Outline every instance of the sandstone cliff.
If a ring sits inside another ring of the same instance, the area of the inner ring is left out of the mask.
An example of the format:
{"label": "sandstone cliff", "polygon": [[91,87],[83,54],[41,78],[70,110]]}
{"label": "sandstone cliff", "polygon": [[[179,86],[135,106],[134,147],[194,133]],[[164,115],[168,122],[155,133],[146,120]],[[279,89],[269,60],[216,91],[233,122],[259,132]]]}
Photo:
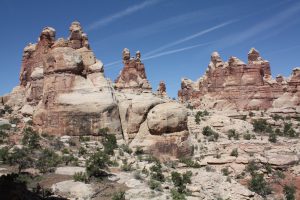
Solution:
{"label": "sandstone cliff", "polygon": [[142,147],[147,151],[155,151],[158,155],[162,153],[177,156],[189,153],[189,147],[187,143],[188,134],[187,123],[187,110],[181,105],[166,97],[165,90],[162,86],[160,94],[152,93],[152,88],[147,79],[144,65],[141,60],[141,53],[137,52],[135,58],[130,58],[130,53],[128,49],[123,49],[123,61],[124,67],[114,84],[105,78],[103,63],[97,59],[90,47],[87,36],[84,32],[79,22],[72,22],[68,39],[55,39],[56,33],[54,28],[48,27],[44,28],[36,44],[30,44],[24,49],[20,79],[20,84],[9,94],[1,98],[1,104],[10,106],[13,110],[13,114],[26,116],[33,119],[34,128],[40,132],[58,136],[67,135],[75,136],[84,135],[90,135],[99,136],[99,129],[108,128],[109,133],[115,134],[120,142],[125,142],[133,147]]}
{"label": "sandstone cliff", "polygon": [[188,79],[182,79],[181,88],[178,93],[179,100],[182,102],[189,103],[196,107],[200,107],[222,109],[233,109],[244,110],[261,109],[263,110],[276,107],[283,108],[292,107],[290,108],[296,109],[300,103],[299,98],[300,94],[299,89],[299,68],[294,69],[291,77],[287,78],[279,76],[274,80],[271,75],[270,65],[268,61],[264,60],[256,49],[252,48],[248,54],[248,62],[247,64],[235,57],[230,57],[227,62],[223,62],[220,56],[217,52],[213,52],[211,56],[211,60],[204,76],[194,82]]}

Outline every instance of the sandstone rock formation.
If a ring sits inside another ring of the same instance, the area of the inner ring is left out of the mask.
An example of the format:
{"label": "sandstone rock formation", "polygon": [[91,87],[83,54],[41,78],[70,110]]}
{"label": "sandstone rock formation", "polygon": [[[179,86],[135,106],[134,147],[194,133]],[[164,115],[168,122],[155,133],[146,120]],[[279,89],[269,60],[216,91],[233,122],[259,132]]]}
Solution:
{"label": "sandstone rock formation", "polygon": [[227,62],[223,62],[220,56],[217,52],[213,52],[211,56],[211,60],[204,76],[194,82],[188,79],[182,79],[181,88],[178,93],[178,96],[181,102],[193,104],[196,107],[201,107],[221,109],[236,109],[240,110],[263,109],[268,109],[272,107],[298,107],[300,103],[299,98],[299,70],[295,68],[291,77],[286,79],[279,75],[274,81],[271,76],[270,65],[268,61],[264,60],[256,49],[252,48],[248,54],[248,64],[247,64],[235,57],[230,57]]}
{"label": "sandstone rock formation", "polygon": [[115,88],[120,91],[120,90],[125,91],[132,92],[151,92],[152,88],[150,84],[147,79],[145,70],[144,65],[141,61],[141,54],[138,50],[136,53],[136,56],[132,58],[130,56],[130,51],[126,48],[122,51],[122,55],[124,67],[117,79],[116,78],[115,84]]}
{"label": "sandstone rock formation", "polygon": [[166,86],[164,81],[160,81],[157,91],[157,94],[163,97],[166,96],[167,96],[166,90]]}
{"label": "sandstone rock formation", "polygon": [[[138,50],[135,58],[131,58],[129,50],[125,48],[122,55],[124,67],[114,86],[104,76],[104,67],[102,62],[96,58],[90,47],[87,36],[83,31],[79,22],[73,22],[70,27],[70,34],[67,40],[61,38],[56,41],[54,28],[48,27],[44,28],[37,43],[28,45],[24,50],[20,78],[20,86],[16,87],[11,94],[1,97],[1,104],[9,105],[16,113],[33,119],[34,128],[40,132],[55,135],[69,135],[73,136],[84,135],[93,135],[98,136],[99,129],[108,128],[109,132],[115,134],[120,142],[132,143],[132,147],[142,146],[148,152],[158,143],[167,142],[168,148],[160,148],[164,154],[170,154],[176,156],[180,154],[188,154],[190,150],[188,144],[187,113],[184,107],[178,103],[170,102],[165,93],[165,86],[162,85],[160,94],[152,93],[151,87],[147,79],[144,65],[141,60],[141,54]],[[133,142],[137,135],[142,138],[146,138],[144,145]],[[162,152],[158,151],[157,156]]]}

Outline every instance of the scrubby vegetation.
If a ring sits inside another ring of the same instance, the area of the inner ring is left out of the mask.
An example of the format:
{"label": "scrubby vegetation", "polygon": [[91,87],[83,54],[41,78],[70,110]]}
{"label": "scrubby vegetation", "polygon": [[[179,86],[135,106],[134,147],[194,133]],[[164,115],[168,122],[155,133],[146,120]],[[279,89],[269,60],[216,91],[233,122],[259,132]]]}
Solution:
{"label": "scrubby vegetation", "polygon": [[206,136],[207,136],[209,141],[217,141],[219,137],[219,134],[213,130],[212,129],[210,126],[205,126],[203,129],[202,134]]}
{"label": "scrubby vegetation", "polygon": [[254,191],[255,192],[263,197],[267,197],[265,196],[271,193],[271,189],[264,178],[263,174],[253,173],[252,172],[251,178],[248,184],[250,190]]}
{"label": "scrubby vegetation", "polygon": [[195,121],[198,125],[201,121],[201,118],[209,115],[210,114],[206,111],[208,110],[203,110],[205,111],[198,111],[195,116]]}

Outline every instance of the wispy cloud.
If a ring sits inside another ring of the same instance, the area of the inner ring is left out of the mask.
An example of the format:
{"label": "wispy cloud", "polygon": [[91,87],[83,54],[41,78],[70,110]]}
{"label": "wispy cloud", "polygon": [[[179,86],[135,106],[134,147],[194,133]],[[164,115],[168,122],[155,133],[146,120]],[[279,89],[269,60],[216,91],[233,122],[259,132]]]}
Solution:
{"label": "wispy cloud", "polygon": [[283,30],[282,29],[286,28],[285,23],[300,11],[300,3],[297,3],[278,13],[271,17],[256,24],[250,28],[249,28],[238,33],[233,34],[225,37],[219,45],[219,46],[223,48],[236,45],[237,44],[247,41],[252,38],[266,31],[272,31],[271,29],[277,28],[276,29],[275,31]]}
{"label": "wispy cloud", "polygon": [[186,42],[195,38],[199,37],[208,33],[226,26],[231,24],[239,20],[229,20],[229,21],[222,23],[212,27],[206,29],[194,34],[183,38],[173,42],[169,43],[151,51],[145,54],[145,56],[148,56],[166,49],[173,46]]}
{"label": "wispy cloud", "polygon": [[[215,42],[215,41],[213,42],[203,43],[190,46],[180,48],[167,51],[155,54],[150,56],[146,56],[145,58],[142,58],[143,61],[153,59],[159,57],[168,55],[173,54],[180,52],[186,51],[192,49],[203,46],[206,46],[211,44]],[[123,62],[120,60],[116,60],[118,61],[115,61],[105,64],[105,70],[110,69],[111,69],[113,65],[119,64]]]}
{"label": "wispy cloud", "polygon": [[96,29],[107,25],[125,16],[129,15],[153,5],[159,2],[161,0],[145,0],[145,1],[137,5],[133,5],[128,7],[124,10],[118,12],[109,16],[98,20],[94,22],[88,26],[87,31],[95,30]]}
{"label": "wispy cloud", "polygon": [[143,60],[147,60],[163,56],[172,54],[180,52],[185,51],[196,48],[201,46],[205,46],[213,43],[215,42],[208,42],[210,43],[205,43],[189,46],[185,47],[172,50],[167,51],[160,53],[149,56],[147,56],[144,58],[143,59]]}

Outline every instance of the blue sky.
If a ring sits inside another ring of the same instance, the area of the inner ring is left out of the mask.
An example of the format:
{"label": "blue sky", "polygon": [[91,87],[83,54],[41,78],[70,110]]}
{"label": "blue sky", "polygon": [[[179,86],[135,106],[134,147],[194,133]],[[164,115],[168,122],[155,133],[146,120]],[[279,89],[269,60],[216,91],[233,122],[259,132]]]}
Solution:
{"label": "blue sky", "polygon": [[236,56],[246,62],[249,49],[255,46],[260,52],[262,57],[270,61],[273,76],[280,74],[289,76],[294,67],[300,66],[300,2],[296,0],[226,0],[186,0],[115,0],[99,1],[93,0],[81,1],[77,0],[67,1],[58,0],[46,1],[36,1],[0,0],[0,20],[1,24],[0,47],[0,95],[10,92],[19,82],[18,78],[20,69],[23,49],[29,42],[35,43],[43,27],[50,26],[56,29],[57,37],[68,37],[68,29],[72,21],[77,20],[81,22],[84,30],[88,35],[91,46],[98,59],[102,60],[105,66],[106,77],[115,80],[123,66],[120,62],[122,49],[126,47],[130,49],[133,56],[135,51],[140,50],[145,64],[148,78],[155,91],[160,80],[165,80],[167,87],[167,92],[172,97],[176,97],[182,76],[195,80],[203,75],[209,62],[211,52],[218,51],[225,62],[231,56]]}

